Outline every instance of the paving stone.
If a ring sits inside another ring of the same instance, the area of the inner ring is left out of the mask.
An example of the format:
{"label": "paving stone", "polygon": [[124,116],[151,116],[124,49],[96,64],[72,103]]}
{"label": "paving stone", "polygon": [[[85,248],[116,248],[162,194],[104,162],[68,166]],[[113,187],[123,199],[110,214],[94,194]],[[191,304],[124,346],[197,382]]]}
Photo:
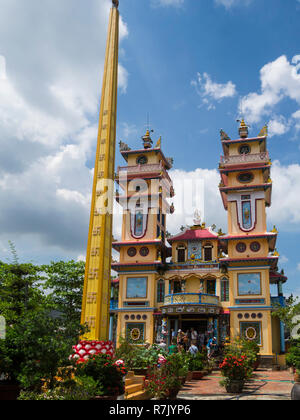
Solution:
{"label": "paving stone", "polygon": [[187,382],[178,395],[179,400],[291,400],[291,391],[294,383],[293,380],[293,375],[287,371],[275,371],[259,369],[252,374],[252,378],[246,383],[242,394],[228,394],[224,387],[220,386],[219,382],[222,378],[220,372],[216,372],[199,380],[194,380]]}

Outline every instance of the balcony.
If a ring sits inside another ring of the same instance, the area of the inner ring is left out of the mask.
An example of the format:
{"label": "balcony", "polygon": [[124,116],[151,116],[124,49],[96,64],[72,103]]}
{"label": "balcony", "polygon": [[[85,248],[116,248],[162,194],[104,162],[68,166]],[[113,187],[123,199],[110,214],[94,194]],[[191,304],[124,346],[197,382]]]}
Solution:
{"label": "balcony", "polygon": [[162,172],[164,176],[171,184],[172,182],[167,172],[162,163],[162,162],[158,164],[147,164],[131,166],[118,167],[117,172],[117,178],[121,180],[130,176],[140,175],[142,177],[146,175],[147,174],[159,174],[159,176]]}
{"label": "balcony", "polygon": [[178,313],[195,314],[218,314],[220,309],[219,304],[219,297],[214,295],[199,293],[176,293],[174,294],[166,295],[164,300],[164,304],[162,308],[162,312],[166,314]]}
{"label": "balcony", "polygon": [[261,152],[263,153],[253,154],[244,154],[228,156],[221,156],[221,159],[220,164],[223,165],[235,165],[243,163],[267,163],[270,161],[268,152]]}

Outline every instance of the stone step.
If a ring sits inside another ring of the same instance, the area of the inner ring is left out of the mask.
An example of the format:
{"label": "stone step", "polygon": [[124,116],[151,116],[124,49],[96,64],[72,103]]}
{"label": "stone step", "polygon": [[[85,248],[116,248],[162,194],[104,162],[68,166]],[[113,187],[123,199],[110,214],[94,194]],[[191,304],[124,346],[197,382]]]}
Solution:
{"label": "stone step", "polygon": [[149,400],[150,398],[147,392],[148,391],[142,390],[144,391],[139,391],[135,393],[131,394],[126,397],[126,400]]}
{"label": "stone step", "polygon": [[133,394],[139,391],[142,391],[143,389],[143,384],[139,383],[134,383],[136,384],[132,384],[125,387],[125,393],[128,395]]}
{"label": "stone step", "polygon": [[134,378],[126,378],[125,381],[125,387],[130,385],[134,384]]}

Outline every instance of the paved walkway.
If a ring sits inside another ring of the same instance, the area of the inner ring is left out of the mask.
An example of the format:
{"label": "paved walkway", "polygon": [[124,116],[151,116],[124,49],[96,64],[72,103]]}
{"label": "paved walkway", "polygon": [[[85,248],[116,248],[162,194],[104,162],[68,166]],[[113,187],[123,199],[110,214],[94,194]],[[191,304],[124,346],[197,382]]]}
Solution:
{"label": "paved walkway", "polygon": [[291,400],[291,392],[293,385],[293,375],[287,371],[274,371],[259,369],[252,374],[252,379],[248,381],[245,386],[242,394],[228,394],[225,389],[219,385],[219,382],[222,378],[219,371],[214,372],[210,375],[205,377],[200,380],[194,380],[187,382],[178,395],[179,400]]}

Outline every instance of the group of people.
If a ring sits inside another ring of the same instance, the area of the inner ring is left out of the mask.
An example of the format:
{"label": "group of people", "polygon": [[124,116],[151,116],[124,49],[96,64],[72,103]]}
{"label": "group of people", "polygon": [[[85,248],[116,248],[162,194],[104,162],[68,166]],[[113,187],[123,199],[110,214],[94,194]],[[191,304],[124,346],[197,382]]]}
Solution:
{"label": "group of people", "polygon": [[[188,352],[192,354],[192,355],[196,355],[198,351],[207,351],[208,359],[212,357],[216,349],[217,343],[216,337],[211,337],[208,332],[204,333],[199,333],[193,328],[184,332],[180,328],[177,333],[173,330],[171,330],[171,343],[168,349],[169,354],[180,352]],[[159,346],[166,350],[167,350],[167,345],[165,339],[162,339]]]}

